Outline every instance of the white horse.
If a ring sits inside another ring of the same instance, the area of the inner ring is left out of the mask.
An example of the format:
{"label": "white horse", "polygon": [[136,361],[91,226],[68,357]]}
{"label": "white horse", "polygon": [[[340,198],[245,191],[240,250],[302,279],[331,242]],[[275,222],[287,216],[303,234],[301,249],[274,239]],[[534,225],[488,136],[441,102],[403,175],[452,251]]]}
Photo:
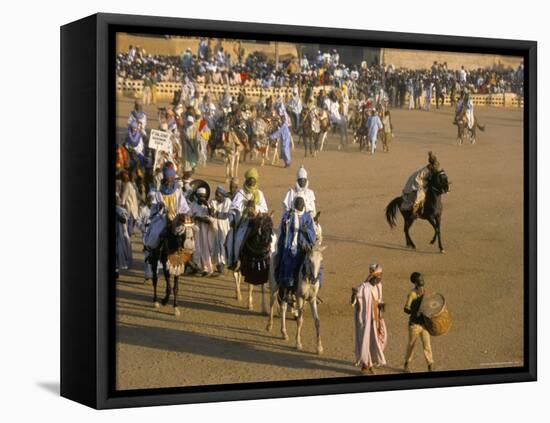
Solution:
{"label": "white horse", "polygon": [[[323,349],[320,332],[320,320],[317,305],[317,298],[319,290],[319,278],[321,266],[323,258],[322,253],[327,246],[315,245],[305,258],[301,268],[299,274],[304,276],[300,278],[296,291],[296,301],[294,309],[296,316],[297,327],[296,338],[296,346],[297,350],[302,350],[301,333],[303,322],[304,305],[307,301],[310,306],[316,329],[317,345],[317,354],[322,355]],[[270,282],[270,309],[268,323],[266,329],[268,332],[272,330],[274,310],[276,304],[280,303],[281,327],[281,333],[284,340],[289,339],[286,327],[286,320],[287,302],[279,298],[280,287],[271,273]],[[274,252],[272,260],[276,257]]]}
{"label": "white horse", "polygon": [[227,142],[225,147],[226,155],[226,176],[227,180],[237,177],[240,155],[244,148],[234,131],[229,131],[227,134]]}

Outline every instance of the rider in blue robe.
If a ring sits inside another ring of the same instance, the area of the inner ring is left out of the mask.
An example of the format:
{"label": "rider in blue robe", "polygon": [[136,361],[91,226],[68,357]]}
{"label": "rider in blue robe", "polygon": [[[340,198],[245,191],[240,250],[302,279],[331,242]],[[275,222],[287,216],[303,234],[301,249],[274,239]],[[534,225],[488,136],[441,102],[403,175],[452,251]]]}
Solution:
{"label": "rider in blue robe", "polygon": [[277,254],[277,262],[275,265],[275,278],[278,284],[292,289],[296,288],[299,278],[299,271],[308,250],[312,249],[316,240],[316,236],[313,219],[310,213],[305,212],[305,203],[303,197],[296,197],[294,204],[294,208],[285,212],[282,218],[279,231]]}
{"label": "rider in blue robe", "polygon": [[285,167],[289,167],[291,160],[290,153],[290,149],[292,142],[290,131],[290,129],[288,126],[288,121],[285,110],[280,106],[276,109],[279,116],[280,122],[279,126],[276,131],[271,134],[269,138],[273,140],[280,139],[281,154],[281,158],[285,164]]}

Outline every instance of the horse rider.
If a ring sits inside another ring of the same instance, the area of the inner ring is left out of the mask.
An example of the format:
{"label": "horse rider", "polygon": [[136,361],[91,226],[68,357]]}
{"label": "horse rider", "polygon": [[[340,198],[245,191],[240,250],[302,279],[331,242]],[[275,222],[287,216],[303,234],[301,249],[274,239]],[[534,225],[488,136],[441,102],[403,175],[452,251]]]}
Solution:
{"label": "horse rider", "polygon": [[242,112],[237,102],[231,102],[231,110],[227,116],[227,121],[230,128],[236,133],[239,140],[244,144],[246,144],[248,137],[246,130],[246,122],[242,114]]}
{"label": "horse rider", "polygon": [[141,101],[137,100],[134,104],[134,110],[131,111],[128,117],[128,125],[135,121],[140,125],[140,130],[144,132],[146,130],[147,120],[147,116],[143,110],[143,106]]}
{"label": "horse rider", "polygon": [[300,277],[300,269],[308,251],[312,249],[316,241],[316,235],[313,218],[305,209],[305,202],[303,197],[297,196],[294,200],[292,208],[284,213],[279,228],[277,251],[274,276],[278,285],[287,288],[286,301],[292,304],[294,301],[293,294],[295,293]]}
{"label": "horse rider", "polygon": [[153,192],[151,203],[151,216],[152,216],[162,210],[164,210],[166,214],[167,223],[171,223],[176,216],[181,214],[190,215],[190,209],[187,201],[182,191],[179,187],[175,179],[176,177],[176,171],[173,164],[170,162],[166,162],[162,171],[163,177],[158,190]]}
{"label": "horse rider", "polygon": [[243,187],[237,191],[232,201],[230,211],[230,216],[231,228],[228,234],[226,242],[228,268],[236,271],[240,268],[239,257],[242,243],[246,235],[248,227],[248,221],[259,213],[267,213],[268,209],[264,194],[258,187],[259,175],[258,171],[254,167],[245,173],[245,181]]}
{"label": "horse rider", "polygon": [[289,212],[292,208],[296,197],[300,196],[304,199],[305,205],[305,211],[309,213],[315,218],[316,212],[315,195],[313,190],[309,188],[308,174],[305,168],[302,165],[297,172],[295,186],[289,189],[283,201],[283,212]]}
{"label": "horse rider", "polygon": [[414,214],[420,212],[424,203],[428,183],[432,175],[440,170],[440,165],[435,155],[431,152],[428,153],[428,164],[412,174],[408,179],[403,190],[403,201],[400,208],[404,211],[411,210]]}
{"label": "horse rider", "polygon": [[464,92],[461,98],[457,104],[455,118],[456,123],[460,117],[465,116],[467,121],[468,128],[472,129],[474,125],[474,106],[472,101],[470,98],[469,93]]}
{"label": "horse rider", "polygon": [[298,87],[294,87],[292,91],[292,95],[288,102],[288,107],[292,121],[292,124],[294,128],[294,132],[298,134],[300,127],[300,117],[302,110],[302,102],[299,95]]}

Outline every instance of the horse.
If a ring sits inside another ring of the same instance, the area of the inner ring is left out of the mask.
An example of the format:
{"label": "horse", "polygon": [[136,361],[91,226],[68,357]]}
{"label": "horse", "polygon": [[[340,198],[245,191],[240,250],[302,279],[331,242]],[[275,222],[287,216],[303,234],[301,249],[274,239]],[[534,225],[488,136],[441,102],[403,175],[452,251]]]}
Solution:
{"label": "horse", "polygon": [[476,135],[477,137],[476,129],[483,131],[485,130],[485,126],[480,124],[476,116],[474,114],[474,120],[473,124],[471,128],[469,127],[467,118],[465,113],[456,116],[454,124],[457,125],[457,144],[462,145],[465,137],[468,135],[470,139],[471,144],[476,144]]}
{"label": "horse", "polygon": [[304,142],[304,157],[307,157],[309,148],[310,157],[315,157],[317,153],[322,150],[322,144],[329,128],[328,116],[324,110],[319,115],[316,110],[310,110],[304,109],[301,118],[301,136]]}
{"label": "horse", "polygon": [[404,219],[404,229],[407,248],[417,249],[409,234],[409,230],[415,220],[419,218],[428,221],[434,229],[434,235],[430,243],[433,245],[437,239],[441,254],[445,252],[441,239],[441,222],[443,207],[441,196],[449,191],[449,187],[450,183],[444,170],[440,170],[432,173],[431,177],[429,178],[424,205],[417,210],[402,210],[401,206],[404,200],[402,196],[394,198],[387,206],[385,210],[386,219],[391,228],[396,227],[396,215],[398,208]]}
{"label": "horse", "polygon": [[364,151],[362,150],[371,151],[371,144],[368,137],[368,130],[366,125],[369,115],[369,110],[365,107],[357,119],[359,121],[356,125],[356,128],[354,134],[354,140],[359,143],[359,151]]}
{"label": "horse", "polygon": [[[166,283],[166,288],[165,297],[161,300],[162,305],[168,304],[172,292],[174,293],[173,302],[174,314],[176,317],[180,315],[177,298],[179,289],[179,276],[183,274],[187,263],[191,258],[194,247],[194,226],[190,220],[183,215],[178,215],[165,230],[160,240],[158,247],[150,249],[149,261],[152,269],[153,299],[154,307],[158,309],[160,305],[157,298],[157,283],[158,279],[157,270],[159,261],[161,262]],[[170,282],[170,276],[173,276],[173,287]]]}
{"label": "horse", "polygon": [[264,166],[266,160],[269,160],[269,150],[272,145],[274,152],[271,162],[272,166],[274,164],[277,156],[278,140],[272,141],[269,138],[269,134],[273,132],[273,119],[257,117],[251,119],[249,122],[248,128],[251,150],[260,155],[261,159],[260,166]]}
{"label": "horse", "polygon": [[[310,306],[316,329],[317,352],[320,356],[323,352],[323,349],[320,332],[320,320],[317,307],[320,284],[319,278],[323,259],[322,253],[327,247],[320,245],[315,245],[308,251],[298,272],[299,278],[295,294],[296,298],[294,309],[297,324],[296,341],[296,346],[297,350],[303,350],[303,346],[301,340],[301,333],[303,322],[304,305],[307,301]],[[288,305],[286,301],[282,300],[284,297],[286,288],[278,285],[274,277],[272,272],[270,276],[270,309],[268,321],[266,328],[268,332],[272,330],[275,304],[280,304],[281,324],[281,333],[284,340],[289,339],[286,327],[286,313]],[[273,260],[275,260],[276,252],[273,252]]]}
{"label": "horse", "polygon": [[244,277],[244,282],[248,283],[248,301],[247,305],[249,310],[253,310],[253,299],[252,297],[254,285],[261,285],[262,313],[267,314],[265,299],[264,284],[268,282],[270,273],[273,229],[272,212],[270,213],[261,213],[249,219],[247,231],[243,239],[239,255],[240,267],[234,274],[236,297],[239,302],[242,300],[240,285]]}

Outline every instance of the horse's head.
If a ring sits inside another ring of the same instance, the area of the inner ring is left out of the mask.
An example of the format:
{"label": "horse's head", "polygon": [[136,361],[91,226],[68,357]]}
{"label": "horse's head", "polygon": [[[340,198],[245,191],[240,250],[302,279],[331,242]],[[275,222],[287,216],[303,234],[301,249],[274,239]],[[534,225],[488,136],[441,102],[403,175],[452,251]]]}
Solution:
{"label": "horse's head", "polygon": [[193,224],[192,219],[188,216],[182,214],[178,214],[173,220],[170,228],[171,234],[175,239],[178,248],[183,248],[186,238],[192,238],[192,228]]}
{"label": "horse's head", "polygon": [[320,271],[323,259],[323,252],[326,248],[326,246],[322,246],[316,245],[310,250],[306,256],[304,264],[306,271],[306,277],[309,277],[311,283],[315,283],[319,281]]}
{"label": "horse's head", "polygon": [[449,187],[450,183],[448,177],[443,169],[433,172],[430,181],[430,187],[435,194],[444,194],[449,192]]}
{"label": "horse's head", "polygon": [[253,218],[250,223],[251,225],[251,230],[250,235],[254,237],[254,243],[258,246],[266,249],[270,246],[271,242],[271,237],[273,232],[273,228],[272,213],[260,213]]}

